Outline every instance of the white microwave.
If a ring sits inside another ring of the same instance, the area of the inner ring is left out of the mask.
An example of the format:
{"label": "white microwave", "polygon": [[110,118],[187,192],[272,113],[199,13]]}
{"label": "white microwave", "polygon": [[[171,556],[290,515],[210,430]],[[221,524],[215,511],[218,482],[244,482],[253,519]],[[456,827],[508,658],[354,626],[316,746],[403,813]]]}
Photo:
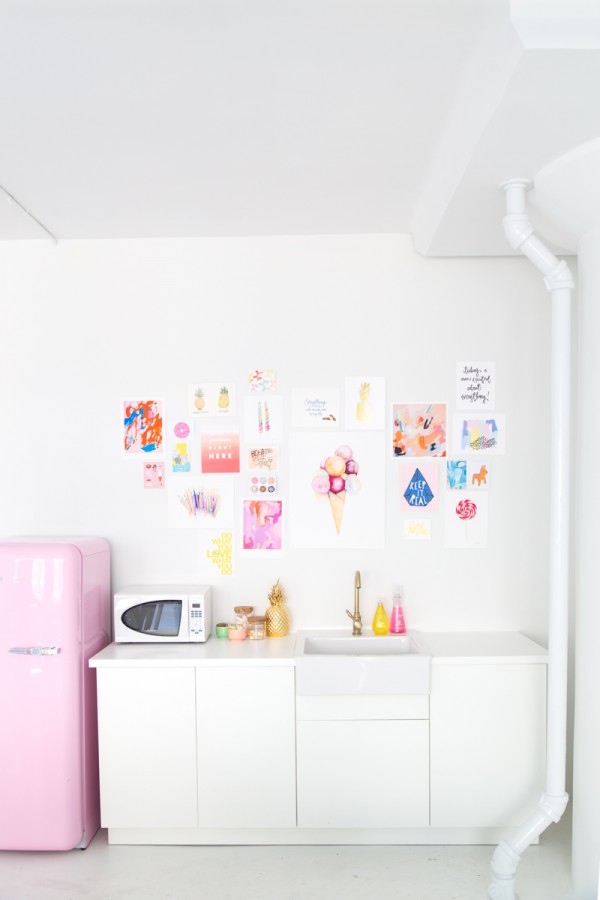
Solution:
{"label": "white microwave", "polygon": [[210,586],[198,585],[135,585],[126,587],[114,595],[113,617],[114,627],[114,641],[119,642],[205,642],[210,635],[212,618]]}

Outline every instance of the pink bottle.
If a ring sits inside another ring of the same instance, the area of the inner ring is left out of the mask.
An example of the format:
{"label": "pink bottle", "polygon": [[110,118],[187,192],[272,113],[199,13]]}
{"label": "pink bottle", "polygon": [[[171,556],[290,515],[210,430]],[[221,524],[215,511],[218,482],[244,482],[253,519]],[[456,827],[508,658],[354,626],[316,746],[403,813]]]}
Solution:
{"label": "pink bottle", "polygon": [[402,606],[402,589],[398,587],[394,589],[393,605],[390,620],[390,625],[389,630],[390,634],[404,634],[406,631],[406,627],[403,609]]}

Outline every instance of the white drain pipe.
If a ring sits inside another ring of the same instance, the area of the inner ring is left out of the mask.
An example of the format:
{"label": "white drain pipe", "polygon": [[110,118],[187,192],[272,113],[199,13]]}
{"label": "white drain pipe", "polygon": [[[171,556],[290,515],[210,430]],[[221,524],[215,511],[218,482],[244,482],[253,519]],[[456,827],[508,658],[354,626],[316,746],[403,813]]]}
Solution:
{"label": "white drain pipe", "polygon": [[489,900],[518,900],[515,890],[516,869],[523,853],[551,823],[559,821],[569,801],[565,791],[567,731],[567,685],[569,561],[570,400],[571,294],[574,287],[573,277],[566,263],[557,259],[536,236],[525,212],[527,192],[533,184],[525,179],[513,179],[501,185],[506,195],[506,215],[503,220],[505,234],[511,247],[522,252],[544,275],[544,282],[552,297],[551,401],[552,419],[550,506],[550,553],[549,588],[546,788],[537,807],[527,821],[496,847],[491,864],[491,881],[488,891]]}

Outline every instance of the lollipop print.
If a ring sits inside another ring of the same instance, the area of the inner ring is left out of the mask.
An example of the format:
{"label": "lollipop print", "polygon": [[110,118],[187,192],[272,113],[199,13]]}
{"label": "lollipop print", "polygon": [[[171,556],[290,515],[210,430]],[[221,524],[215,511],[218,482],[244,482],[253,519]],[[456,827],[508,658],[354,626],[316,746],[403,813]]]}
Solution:
{"label": "lollipop print", "polygon": [[471,499],[463,499],[456,505],[456,513],[460,519],[466,521],[475,518],[477,511],[477,506]]}
{"label": "lollipop print", "polygon": [[477,513],[477,504],[470,499],[466,498],[458,502],[455,510],[458,517],[465,522],[465,542],[467,541],[468,531],[468,522],[476,517]]}

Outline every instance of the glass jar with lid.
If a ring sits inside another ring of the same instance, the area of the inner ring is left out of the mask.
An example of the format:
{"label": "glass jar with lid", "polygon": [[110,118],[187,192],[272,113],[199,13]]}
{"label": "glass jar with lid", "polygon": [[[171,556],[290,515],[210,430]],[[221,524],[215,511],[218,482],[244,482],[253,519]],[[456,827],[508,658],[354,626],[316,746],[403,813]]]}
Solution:
{"label": "glass jar with lid", "polygon": [[235,615],[234,624],[242,627],[248,632],[248,618],[252,613],[254,608],[251,606],[235,606],[234,611]]}
{"label": "glass jar with lid", "polygon": [[248,630],[247,635],[249,639],[256,640],[262,640],[266,638],[266,620],[265,616],[252,615],[248,617]]}

